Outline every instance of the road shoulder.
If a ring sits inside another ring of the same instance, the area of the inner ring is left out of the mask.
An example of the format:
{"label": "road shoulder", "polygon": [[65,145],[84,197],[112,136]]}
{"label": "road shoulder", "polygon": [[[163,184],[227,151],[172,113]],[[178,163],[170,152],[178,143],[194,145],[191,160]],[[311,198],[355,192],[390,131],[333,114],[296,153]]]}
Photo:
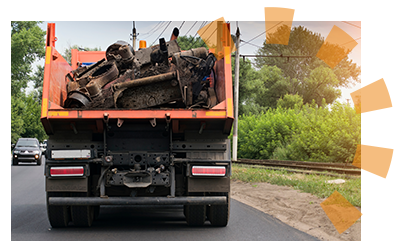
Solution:
{"label": "road shoulder", "polygon": [[300,192],[289,187],[273,185],[268,183],[249,183],[233,180],[231,182],[231,197],[236,200],[253,207],[278,219],[284,223],[319,239],[327,241],[361,241],[361,218],[347,230],[341,234],[339,234],[319,204],[325,200],[309,194]]}

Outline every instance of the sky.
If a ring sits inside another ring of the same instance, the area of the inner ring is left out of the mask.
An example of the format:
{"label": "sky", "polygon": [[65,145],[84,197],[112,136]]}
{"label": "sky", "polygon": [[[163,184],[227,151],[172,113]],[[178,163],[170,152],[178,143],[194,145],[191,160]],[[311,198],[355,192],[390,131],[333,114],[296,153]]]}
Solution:
{"label": "sky", "polygon": [[[55,23],[56,37],[57,37],[56,48],[62,55],[69,46],[76,45],[83,47],[96,48],[100,47],[101,50],[106,50],[108,46],[119,40],[121,40],[132,43],[131,37],[133,25],[133,21],[45,21],[39,26],[45,31],[48,23]],[[204,20],[196,21],[172,21],[172,22],[160,20],[154,21],[135,21],[137,36],[137,40],[136,49],[140,40],[146,40],[149,47],[152,44],[158,44],[158,37],[164,37],[168,40],[174,27],[180,27],[180,35],[194,36],[198,36],[197,32],[202,26]],[[231,33],[235,35],[237,24],[239,27],[241,35],[241,40],[248,41],[252,40],[250,44],[242,43],[240,47],[240,55],[246,55],[255,54],[257,50],[263,43],[265,39],[265,35],[261,35],[257,39],[251,40],[266,30],[264,21],[236,21],[224,20],[231,23]],[[291,27],[300,26],[304,26],[313,32],[321,34],[325,39],[333,26],[337,26],[347,33],[354,39],[361,38],[361,29],[341,21],[294,21]],[[358,44],[348,56],[361,67],[361,43],[362,39],[358,39]],[[350,93],[360,88],[361,84],[356,84],[350,88],[342,88],[342,93],[341,102],[352,102]],[[351,23],[361,28],[361,21],[352,21]],[[44,64],[43,59],[37,64]],[[208,20],[209,23],[214,20]]]}

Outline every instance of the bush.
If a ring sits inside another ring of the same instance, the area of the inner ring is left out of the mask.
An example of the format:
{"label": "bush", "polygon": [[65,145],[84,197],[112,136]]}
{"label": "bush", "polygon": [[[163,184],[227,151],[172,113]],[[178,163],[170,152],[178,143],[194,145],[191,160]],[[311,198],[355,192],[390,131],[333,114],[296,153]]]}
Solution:
{"label": "bush", "polygon": [[238,158],[263,159],[292,160],[326,162],[352,162],[356,151],[357,145],[361,143],[361,116],[356,113],[355,109],[343,104],[336,102],[329,108],[325,105],[318,107],[314,104],[304,106],[300,108],[292,108],[285,109],[278,105],[278,108],[269,110],[259,115],[244,115],[239,118],[238,138]]}
{"label": "bush", "polygon": [[293,135],[298,129],[300,125],[300,120],[298,114],[298,110],[288,109],[284,109],[279,107],[276,109],[270,109],[264,113],[257,115],[250,114],[241,116],[239,120],[238,133],[238,158],[265,159],[269,159],[272,155],[275,149],[284,145],[291,139]]}

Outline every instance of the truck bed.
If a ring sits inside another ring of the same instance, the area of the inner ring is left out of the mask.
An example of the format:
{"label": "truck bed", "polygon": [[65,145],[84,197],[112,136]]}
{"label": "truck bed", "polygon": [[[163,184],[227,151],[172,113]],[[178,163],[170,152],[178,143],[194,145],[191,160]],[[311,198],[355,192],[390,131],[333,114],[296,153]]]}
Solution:
{"label": "truck bed", "polygon": [[73,51],[72,56],[72,67],[68,63],[56,49],[55,24],[49,22],[47,30],[46,53],[44,75],[41,120],[47,134],[53,134],[58,130],[89,130],[100,133],[103,129],[103,120],[108,119],[110,123],[115,123],[119,126],[123,126],[124,121],[135,122],[133,121],[142,122],[147,120],[151,123],[157,125],[157,120],[161,120],[171,125],[174,133],[179,133],[186,129],[202,129],[222,130],[224,134],[229,134],[232,126],[233,118],[232,86],[231,63],[230,50],[227,50],[224,58],[217,61],[214,67],[217,76],[215,84],[216,95],[218,101],[217,105],[210,109],[189,109],[185,108],[175,109],[145,109],[141,110],[119,109],[95,109],[97,110],[62,108],[67,96],[66,83],[66,74],[77,68],[76,63],[95,62],[105,57],[105,51],[97,52]]}

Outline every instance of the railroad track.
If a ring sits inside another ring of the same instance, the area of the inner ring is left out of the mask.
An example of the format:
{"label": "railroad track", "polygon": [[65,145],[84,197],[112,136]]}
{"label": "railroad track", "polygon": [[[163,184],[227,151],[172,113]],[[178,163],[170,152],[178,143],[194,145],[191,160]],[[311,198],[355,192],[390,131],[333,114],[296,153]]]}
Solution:
{"label": "railroad track", "polygon": [[357,167],[350,164],[330,163],[311,162],[291,161],[265,160],[243,159],[239,159],[236,161],[232,161],[232,163],[240,164],[245,167],[249,166],[253,168],[260,168],[267,169],[280,170],[285,169],[285,171],[290,172],[306,174],[312,174],[332,176],[338,177],[351,178],[359,178],[361,175],[361,169]]}

